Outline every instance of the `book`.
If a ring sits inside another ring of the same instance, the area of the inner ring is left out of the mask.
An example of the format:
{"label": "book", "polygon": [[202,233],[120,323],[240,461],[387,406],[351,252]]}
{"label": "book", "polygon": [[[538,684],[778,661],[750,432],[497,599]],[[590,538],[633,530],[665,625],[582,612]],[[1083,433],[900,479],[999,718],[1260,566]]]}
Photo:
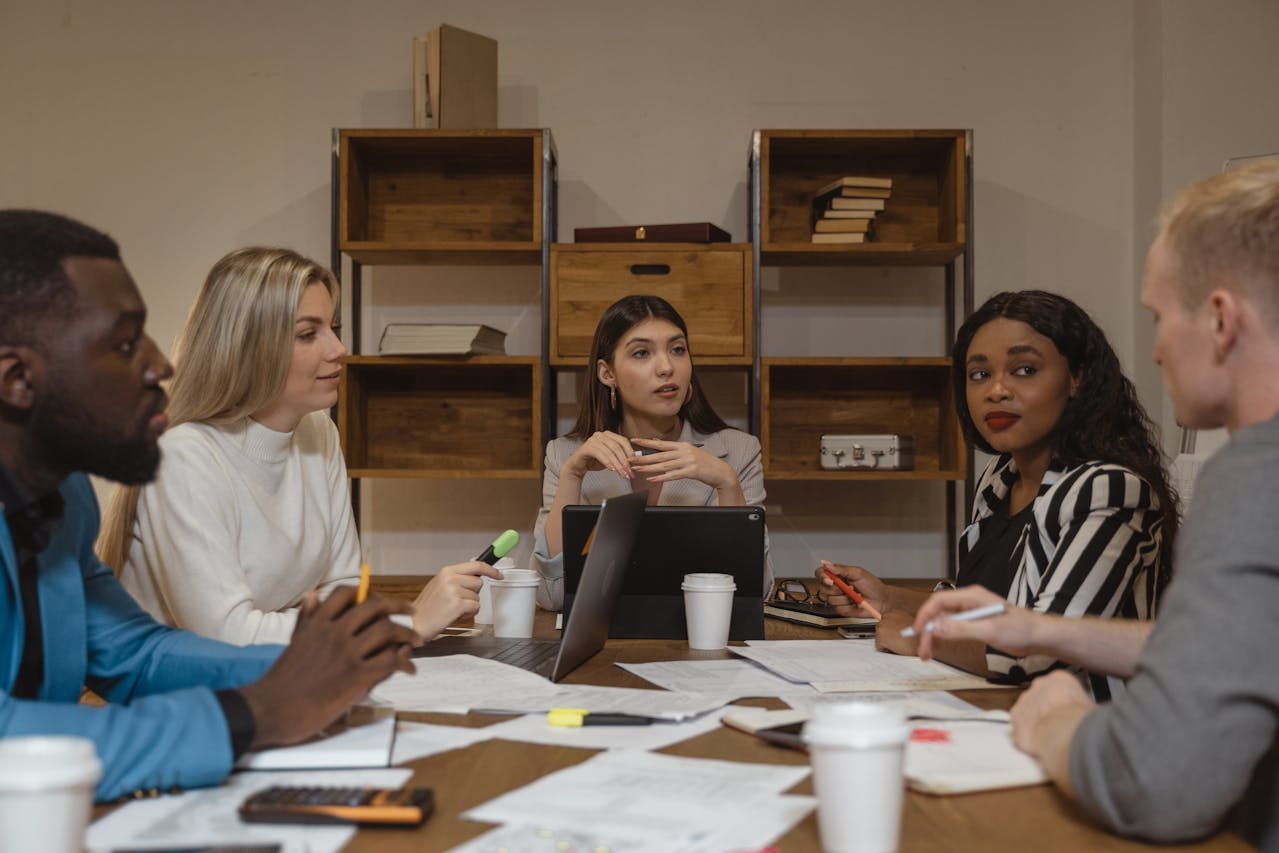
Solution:
{"label": "book", "polygon": [[814,195],[815,203],[824,204],[837,199],[885,200],[891,197],[892,193],[890,189],[848,187],[824,193]]}
{"label": "book", "polygon": [[826,219],[816,220],[814,231],[818,233],[866,233],[873,232],[873,220],[866,218],[840,218]]}
{"label": "book", "polygon": [[860,617],[842,616],[831,605],[815,602],[773,600],[764,603],[764,615],[796,623],[828,628],[833,628],[841,626],[876,624],[877,620]]}
{"label": "book", "polygon": [[488,326],[479,324],[432,324],[392,323],[385,327],[379,345],[379,353],[385,355],[403,354],[429,355],[505,354],[505,333]]}
{"label": "book", "polygon": [[811,242],[816,243],[865,243],[867,235],[863,233],[814,233],[811,238]]}
{"label": "book", "polygon": [[731,242],[731,234],[708,222],[574,228],[574,242],[699,242],[703,243],[718,242]]}
{"label": "book", "polygon": [[497,41],[491,38],[448,25],[442,25],[425,36],[413,38],[413,126],[419,128],[460,129],[497,127]]}
{"label": "book", "polygon": [[245,752],[236,762],[236,769],[268,770],[385,767],[390,766],[396,725],[394,714],[386,714],[381,719],[361,724],[337,724],[314,738],[292,746]]}
{"label": "book", "polygon": [[893,182],[891,178],[865,176],[846,176],[837,179],[817,190],[814,194],[819,196],[846,188],[854,188],[859,189],[872,188],[882,190],[891,190]]}
{"label": "book", "polygon": [[818,212],[818,219],[832,220],[835,219],[873,219],[876,215],[878,211],[870,210],[857,210],[830,209]]}
{"label": "book", "polygon": [[873,198],[835,196],[826,199],[826,212],[843,211],[864,211],[871,212],[884,210],[886,200],[882,198]]}

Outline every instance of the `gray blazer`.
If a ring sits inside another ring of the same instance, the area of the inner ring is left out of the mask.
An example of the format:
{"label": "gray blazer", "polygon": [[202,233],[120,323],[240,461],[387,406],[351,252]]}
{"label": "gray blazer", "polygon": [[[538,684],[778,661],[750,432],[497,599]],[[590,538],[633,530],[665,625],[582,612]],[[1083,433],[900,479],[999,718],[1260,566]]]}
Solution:
{"label": "gray blazer", "polygon": [[[535,543],[529,566],[541,573],[542,583],[538,591],[538,604],[545,609],[561,610],[563,602],[563,554],[549,556],[545,534],[546,519],[559,487],[559,473],[564,463],[584,443],[576,438],[560,437],[548,443],[544,466],[543,501],[534,529]],[[726,429],[707,435],[696,432],[686,421],[677,440],[702,445],[703,450],[726,461],[737,474],[747,505],[763,505],[766,497],[763,482],[761,447],[756,437],[735,429]],[[682,479],[664,483],[659,496],[658,506],[718,506],[718,495],[714,488],[694,479]],[[631,483],[609,470],[589,471],[582,480],[581,504],[598,505],[608,498],[631,492]],[[765,595],[771,589],[773,573],[768,556],[767,534],[765,544]]]}

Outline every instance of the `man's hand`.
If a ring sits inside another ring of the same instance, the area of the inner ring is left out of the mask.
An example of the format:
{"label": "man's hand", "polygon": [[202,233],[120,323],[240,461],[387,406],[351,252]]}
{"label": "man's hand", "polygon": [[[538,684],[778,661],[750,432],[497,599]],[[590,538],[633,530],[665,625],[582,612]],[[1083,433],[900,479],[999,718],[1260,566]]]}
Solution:
{"label": "man's hand", "polygon": [[479,597],[484,575],[496,580],[502,577],[500,571],[487,564],[475,561],[445,567],[427,583],[415,601],[413,622],[415,631],[424,640],[429,641],[457,619],[475,614],[479,606]]}
{"label": "man's hand", "polygon": [[[919,655],[924,661],[933,658],[936,640],[976,640],[1015,656],[1021,656],[1037,652],[1033,645],[1036,622],[1044,617],[1008,603],[1005,599],[978,585],[972,585],[959,589],[935,593],[922,605],[915,615],[913,625],[916,635],[920,638]],[[1006,606],[1002,615],[968,621],[947,620],[946,616],[997,603]],[[925,633],[924,626],[931,621],[935,625],[932,632]]]}
{"label": "man's hand", "polygon": [[304,599],[291,640],[273,666],[261,678],[239,690],[254,714],[256,730],[252,748],[289,744],[305,739],[330,724],[373,687],[395,671],[415,672],[410,656],[414,635],[411,629],[397,625],[388,618],[390,614],[412,612],[407,602],[395,602],[372,593],[362,604],[355,604],[356,588],[347,586],[336,588],[321,604],[314,592]]}
{"label": "man's hand", "polygon": [[1070,746],[1079,724],[1097,706],[1086,694],[1076,675],[1059,670],[1037,678],[1011,709],[1012,735],[1017,747],[1037,759],[1054,782],[1069,795],[1073,795],[1070,777]]}
{"label": "man's hand", "polygon": [[843,615],[874,619],[875,615],[854,603],[834,584],[826,574],[826,568],[843,579],[852,587],[873,607],[881,614],[886,614],[892,607],[887,587],[878,577],[861,567],[831,563],[823,560],[823,565],[815,570],[815,576],[820,583],[824,599]]}

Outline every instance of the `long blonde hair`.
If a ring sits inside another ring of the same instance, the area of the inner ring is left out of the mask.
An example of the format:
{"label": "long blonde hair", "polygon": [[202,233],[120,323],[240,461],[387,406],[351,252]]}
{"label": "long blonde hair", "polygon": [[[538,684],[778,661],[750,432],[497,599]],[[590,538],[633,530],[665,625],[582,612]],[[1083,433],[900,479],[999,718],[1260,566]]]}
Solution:
{"label": "long blonde hair", "polygon": [[[283,391],[291,361],[296,309],[308,284],[323,283],[336,308],[339,300],[339,284],[331,270],[288,249],[251,247],[233,251],[216,262],[206,277],[174,348],[175,373],[169,388],[170,400],[167,411],[171,427],[188,422],[233,423],[271,404]],[[126,562],[141,486],[117,486],[109,501],[97,543],[98,558],[118,573]]]}

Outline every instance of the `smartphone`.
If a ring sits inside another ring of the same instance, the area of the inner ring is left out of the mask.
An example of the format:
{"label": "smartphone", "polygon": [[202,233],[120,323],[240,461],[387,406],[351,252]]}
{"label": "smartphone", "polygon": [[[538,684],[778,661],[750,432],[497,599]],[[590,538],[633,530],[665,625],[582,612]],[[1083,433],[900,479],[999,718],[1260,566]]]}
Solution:
{"label": "smartphone", "polygon": [[305,787],[301,786],[273,786],[254,793],[239,806],[240,819],[249,822],[398,825],[420,825],[433,811],[433,791],[429,788]]}

